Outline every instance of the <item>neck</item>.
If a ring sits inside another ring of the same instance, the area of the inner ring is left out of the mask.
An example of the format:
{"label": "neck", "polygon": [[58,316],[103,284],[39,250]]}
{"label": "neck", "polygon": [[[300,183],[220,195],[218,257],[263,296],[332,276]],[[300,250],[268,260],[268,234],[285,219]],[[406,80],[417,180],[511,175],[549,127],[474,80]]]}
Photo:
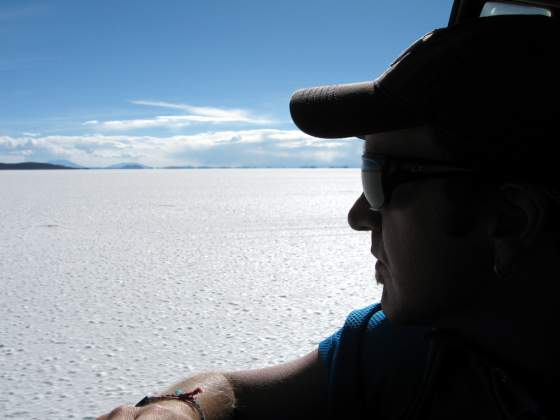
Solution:
{"label": "neck", "polygon": [[545,264],[540,261],[527,262],[524,267],[520,267],[506,279],[496,279],[488,289],[483,292],[484,296],[470,313],[459,317],[446,319],[436,323],[436,327],[458,331],[477,346],[513,367],[529,375],[538,377],[544,380],[560,377],[560,363],[558,359],[560,348],[556,335],[560,323],[559,296],[560,286],[557,285],[560,273],[551,263]]}

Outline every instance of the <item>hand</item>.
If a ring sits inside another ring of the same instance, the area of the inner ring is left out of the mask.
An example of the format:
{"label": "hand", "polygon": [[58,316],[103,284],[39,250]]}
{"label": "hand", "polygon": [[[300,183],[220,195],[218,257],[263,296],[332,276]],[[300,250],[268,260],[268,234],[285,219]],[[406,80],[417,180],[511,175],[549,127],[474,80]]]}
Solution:
{"label": "hand", "polygon": [[199,420],[200,416],[194,409],[184,402],[171,400],[167,401],[161,401],[141,407],[127,406],[122,406],[118,407],[107,414],[100,416],[95,420],[132,420],[136,419],[143,420]]}

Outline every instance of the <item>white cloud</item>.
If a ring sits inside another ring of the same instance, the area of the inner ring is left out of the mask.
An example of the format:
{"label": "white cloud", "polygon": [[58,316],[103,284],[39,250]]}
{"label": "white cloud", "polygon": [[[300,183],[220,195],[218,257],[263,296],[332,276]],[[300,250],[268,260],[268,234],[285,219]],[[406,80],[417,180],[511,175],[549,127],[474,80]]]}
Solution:
{"label": "white cloud", "polygon": [[160,115],[149,118],[137,119],[113,120],[101,122],[94,120],[84,122],[83,125],[88,125],[104,131],[125,131],[158,127],[181,128],[195,123],[216,124],[233,123],[256,124],[268,124],[274,122],[268,119],[254,116],[249,111],[238,109],[226,109],[210,107],[198,107],[186,104],[181,104],[158,101],[135,100],[130,103],[138,105],[170,109],[174,109],[184,111],[187,115]]}
{"label": "white cloud", "polygon": [[161,101],[153,101],[138,100],[130,102],[139,105],[183,110],[188,113],[206,117],[222,119],[249,120],[249,121],[254,120],[248,111],[239,109],[224,109],[212,107],[199,107],[186,104],[180,104]]}
{"label": "white cloud", "polygon": [[328,164],[352,165],[357,163],[362,142],[358,140],[329,140],[313,138],[297,130],[261,129],[252,130],[235,130],[211,131],[188,135],[180,135],[160,137],[154,136],[109,135],[103,134],[69,136],[57,135],[32,137],[28,136],[16,137],[0,136],[0,161],[16,161],[15,157],[19,157],[23,160],[47,161],[57,159],[66,159],[85,166],[103,166],[124,161],[134,161],[153,166],[186,165],[214,165],[249,166]]}

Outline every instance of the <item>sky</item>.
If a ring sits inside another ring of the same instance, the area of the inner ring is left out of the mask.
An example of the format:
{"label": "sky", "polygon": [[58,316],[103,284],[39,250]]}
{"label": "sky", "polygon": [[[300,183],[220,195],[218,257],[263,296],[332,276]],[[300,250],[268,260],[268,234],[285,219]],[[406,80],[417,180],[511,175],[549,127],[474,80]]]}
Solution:
{"label": "sky", "polygon": [[291,121],[288,105],[292,93],[298,89],[312,86],[373,80],[410,44],[433,28],[446,26],[453,0],[275,0],[106,0],[86,1],[64,0],[1,0],[0,5],[0,162],[11,163],[26,161],[50,162],[64,160],[93,168],[130,161],[156,167],[188,165],[195,166],[358,166],[362,144],[358,139],[317,140],[300,132]]}

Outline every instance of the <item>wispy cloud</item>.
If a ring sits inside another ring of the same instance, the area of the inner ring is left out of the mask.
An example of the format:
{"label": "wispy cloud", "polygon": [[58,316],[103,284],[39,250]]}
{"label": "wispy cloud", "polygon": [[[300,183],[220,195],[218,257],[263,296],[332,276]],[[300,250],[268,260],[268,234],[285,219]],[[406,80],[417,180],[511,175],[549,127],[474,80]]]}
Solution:
{"label": "wispy cloud", "polygon": [[84,122],[83,125],[105,131],[125,131],[159,127],[179,128],[195,124],[218,124],[233,123],[256,124],[270,124],[274,121],[261,117],[255,116],[247,110],[237,109],[227,109],[211,107],[200,107],[184,104],[172,103],[160,101],[135,100],[130,102],[136,105],[179,110],[185,113],[181,115],[158,115],[148,118],[136,119],[114,120],[104,121],[92,120]]}
{"label": "wispy cloud", "polygon": [[123,161],[134,161],[154,166],[183,165],[217,165],[246,166],[275,165],[286,166],[331,164],[342,165],[355,164],[360,152],[361,142],[357,140],[328,140],[313,138],[297,130],[256,129],[244,130],[212,131],[190,135],[180,135],[163,137],[151,136],[107,135],[102,134],[77,136],[24,136],[18,137],[0,136],[0,161],[11,162],[25,160],[45,161],[59,159],[66,159],[85,166],[102,166]]}
{"label": "wispy cloud", "polygon": [[[58,134],[40,129],[41,134],[27,128],[21,135],[0,135],[0,162],[68,160],[83,166],[105,166],[121,162],[135,162],[156,167],[182,165],[205,166],[345,166],[356,166],[361,152],[361,141],[354,139],[321,139],[310,136],[298,130],[274,126],[270,120],[247,110],[239,109],[195,106],[188,104],[146,100],[133,100],[134,105],[156,109],[154,113],[165,110],[167,114],[140,118],[116,120],[104,120],[98,117],[80,119],[83,132],[78,132],[74,135]],[[188,134],[147,129],[160,127],[172,128],[193,126]]]}

